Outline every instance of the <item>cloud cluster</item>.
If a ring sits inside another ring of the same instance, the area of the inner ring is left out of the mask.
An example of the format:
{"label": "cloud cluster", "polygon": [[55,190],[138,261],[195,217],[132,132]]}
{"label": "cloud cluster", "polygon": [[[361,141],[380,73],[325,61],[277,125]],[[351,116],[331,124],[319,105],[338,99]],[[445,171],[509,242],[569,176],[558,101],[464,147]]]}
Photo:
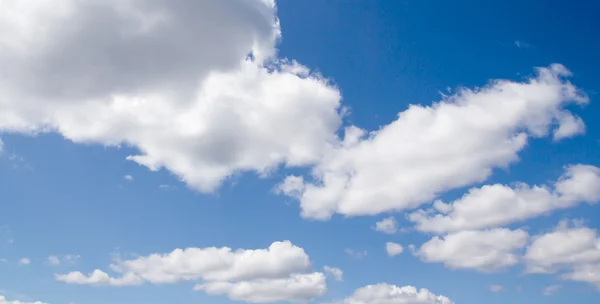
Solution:
{"label": "cloud cluster", "polygon": [[436,295],[424,288],[419,290],[412,286],[407,286],[401,287],[382,283],[374,285],[369,285],[358,289],[349,297],[341,301],[333,303],[331,304],[390,304],[394,303],[403,304],[454,304],[451,300],[446,297],[440,295]]}
{"label": "cloud cluster", "polygon": [[416,229],[425,232],[441,233],[472,229],[478,229],[502,226],[516,222],[525,220],[549,213],[554,210],[569,208],[581,203],[595,204],[600,201],[600,168],[594,166],[577,164],[566,167],[563,175],[551,186],[530,186],[524,183],[517,183],[514,187],[498,184],[484,186],[480,188],[472,188],[461,198],[451,203],[445,203],[439,200],[434,203],[435,215],[425,210],[420,210],[409,215],[409,219],[416,224]]}
{"label": "cloud cluster", "polygon": [[304,166],[321,159],[325,150],[337,141],[336,133],[341,123],[340,92],[325,80],[298,63],[277,58],[275,45],[281,34],[274,2],[265,0],[203,1],[181,0],[122,1],[118,0],[59,0],[51,2],[3,2],[0,14],[0,101],[0,131],[23,133],[56,132],[74,142],[96,143],[110,146],[127,145],[140,151],[128,158],[153,170],[165,168],[199,191],[213,191],[228,177],[239,172],[250,171],[265,174],[281,165]]}
{"label": "cloud cluster", "polygon": [[298,199],[300,203],[303,217],[324,220],[336,213],[348,216],[371,215],[417,207],[434,199],[443,192],[486,180],[495,168],[505,167],[517,161],[519,152],[524,148],[530,138],[546,137],[551,133],[555,141],[582,133],[585,129],[582,120],[564,108],[572,104],[585,104],[589,100],[564,78],[571,74],[563,65],[555,64],[545,68],[538,68],[536,76],[521,82],[497,80],[482,88],[474,90],[464,89],[430,106],[412,105],[406,110],[399,113],[396,120],[376,131],[370,132],[351,126],[346,128],[343,141],[324,156],[313,170],[314,181],[305,181],[303,177],[290,176],[283,183],[280,191]]}
{"label": "cloud cluster", "polygon": [[218,247],[177,249],[167,254],[155,254],[131,260],[118,261],[111,265],[112,270],[123,275],[115,279],[99,269],[86,276],[80,272],[73,272],[62,275],[56,275],[57,280],[73,284],[121,286],[132,285],[139,285],[145,282],[156,284],[170,284],[186,281],[200,281],[194,289],[213,295],[226,295],[231,299],[256,303],[279,302],[283,301],[294,302],[308,301],[322,295],[326,290],[326,276],[320,272],[310,272],[311,262],[304,250],[288,241],[275,242],[265,249],[241,249],[235,250],[225,247]]}
{"label": "cloud cluster", "polygon": [[596,230],[584,226],[576,221],[573,224],[568,221],[563,221],[551,232],[536,236],[533,241],[528,247],[524,257],[527,266],[526,271],[530,273],[553,273],[562,272],[561,279],[590,283],[600,289],[600,238]]}

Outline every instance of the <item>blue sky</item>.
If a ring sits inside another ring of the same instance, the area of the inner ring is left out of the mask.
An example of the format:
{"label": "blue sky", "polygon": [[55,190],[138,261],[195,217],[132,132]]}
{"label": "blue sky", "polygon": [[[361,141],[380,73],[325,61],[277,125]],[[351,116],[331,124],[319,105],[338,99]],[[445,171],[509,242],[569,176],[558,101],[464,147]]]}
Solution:
{"label": "blue sky", "polygon": [[[0,304],[44,303],[61,304],[294,302],[364,304],[387,303],[420,304],[533,303],[596,303],[600,298],[600,238],[596,205],[600,200],[600,126],[598,117],[600,43],[597,39],[599,5],[588,1],[506,1],[483,4],[479,1],[278,1],[275,8],[270,1],[88,1],[59,0],[58,4],[0,1],[0,66],[7,67],[0,71],[0,203]],[[388,241],[402,246],[397,256],[385,251]],[[343,271],[341,281],[326,266]],[[284,249],[266,251],[275,242]],[[418,294],[407,286],[428,289]],[[232,249],[212,252],[211,247]]]}

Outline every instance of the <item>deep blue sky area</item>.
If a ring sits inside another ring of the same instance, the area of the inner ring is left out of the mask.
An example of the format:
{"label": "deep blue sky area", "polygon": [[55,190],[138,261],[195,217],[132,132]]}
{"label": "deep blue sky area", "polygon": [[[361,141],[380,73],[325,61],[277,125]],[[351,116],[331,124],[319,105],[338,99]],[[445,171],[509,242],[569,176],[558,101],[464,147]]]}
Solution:
{"label": "deep blue sky area", "polygon": [[[310,303],[324,303],[347,298],[359,287],[379,283],[425,288],[458,304],[600,303],[600,274],[595,273],[597,285],[560,279],[560,274],[524,274],[526,245],[514,250],[521,262],[500,271],[484,272],[473,269],[455,269],[439,262],[426,262],[411,252],[409,245],[421,246],[435,235],[415,231],[404,210],[352,217],[337,214],[325,221],[303,218],[298,200],[274,193],[277,184],[290,174],[302,174],[308,179],[313,166],[286,168],[281,164],[264,177],[251,170],[236,170],[213,193],[203,193],[165,168],[155,171],[125,158],[140,151],[135,145],[110,146],[97,139],[82,143],[68,138],[66,124],[54,126],[52,131],[30,135],[0,122],[0,246],[0,295],[11,301],[43,301],[51,304],[200,303],[238,303],[230,296],[191,291],[196,282],[191,280],[173,284],[144,284],[140,286],[92,286],[62,283],[54,275],[80,270],[85,275],[97,268],[117,276],[109,267],[118,253],[127,259],[192,247],[219,247],[263,249],[276,241],[289,240],[310,255],[312,271],[321,271],[326,264],[343,270],[343,281],[327,280],[327,292]],[[351,110],[343,119],[343,126],[354,125],[373,132],[393,122],[411,104],[428,106],[461,88],[486,87],[494,78],[522,82],[535,75],[535,68],[561,63],[573,73],[569,80],[590,98],[587,106],[570,105],[566,108],[582,118],[586,126],[585,134],[555,142],[550,137],[530,138],[525,148],[518,153],[519,160],[504,168],[496,168],[487,180],[447,190],[437,197],[449,202],[464,195],[467,189],[493,183],[512,184],[520,181],[539,186],[557,180],[567,164],[600,165],[600,1],[521,0],[492,1],[328,0],[278,0],[276,14],[281,24],[282,37],[276,46],[278,57],[297,61],[330,81],[341,92],[342,104]],[[532,236],[549,232],[563,219],[584,219],[586,227],[600,229],[599,206],[591,203],[551,212],[505,225],[511,229],[523,228]],[[375,222],[394,215],[402,232],[387,234],[374,230]],[[80,255],[75,264],[49,265],[48,256]],[[385,242],[397,242],[404,247],[404,253],[390,258],[385,249]],[[553,295],[542,295],[544,289],[554,285],[562,287]],[[0,97],[0,113],[13,110]],[[503,286],[501,292],[491,292],[491,285]],[[347,251],[368,252],[361,258]],[[431,302],[397,302],[384,303],[427,304]],[[0,80],[13,76],[0,71]],[[596,244],[600,266],[600,237]],[[0,35],[8,33],[0,21]],[[0,49],[0,65],[6,57]],[[366,301],[341,304],[372,304]],[[60,113],[59,106],[47,113]],[[26,257],[31,263],[20,263]]]}

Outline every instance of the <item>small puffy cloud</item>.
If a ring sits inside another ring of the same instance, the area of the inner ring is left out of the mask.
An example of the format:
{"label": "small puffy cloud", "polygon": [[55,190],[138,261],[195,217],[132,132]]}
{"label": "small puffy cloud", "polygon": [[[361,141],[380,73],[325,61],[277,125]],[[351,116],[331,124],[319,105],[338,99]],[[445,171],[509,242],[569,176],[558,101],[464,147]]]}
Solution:
{"label": "small puffy cloud", "polygon": [[200,281],[195,289],[214,295],[227,295],[230,299],[258,303],[287,301],[291,302],[305,302],[323,294],[326,289],[325,274],[317,272],[310,272],[311,262],[304,250],[288,241],[272,243],[267,249],[241,249],[233,250],[227,247],[216,247],[176,249],[169,253],[143,256],[130,260],[118,260],[109,268],[122,275],[115,279],[99,269],[86,276],[77,271],[62,275],[56,275],[57,280],[73,284],[116,286],[138,285],[144,282],[155,284],[170,284],[186,281]]}
{"label": "small puffy cloud", "polygon": [[388,234],[393,234],[397,232],[398,230],[398,224],[397,220],[393,217],[390,217],[383,219],[380,221],[376,222],[375,229],[377,231],[382,232]]}
{"label": "small puffy cloud", "polygon": [[123,178],[128,181],[133,181],[133,176],[131,175],[124,175],[124,176]]}
{"label": "small puffy cloud", "polygon": [[434,294],[427,289],[423,288],[419,290],[412,286],[406,286],[400,287],[384,283],[380,283],[378,284],[365,286],[358,289],[349,297],[341,301],[335,302],[332,304],[417,304],[451,304],[455,303],[448,298],[444,296]]}
{"label": "small puffy cloud", "polygon": [[600,238],[595,229],[588,228],[577,222],[562,221],[552,232],[536,236],[533,241],[528,247],[524,258],[527,267],[526,273],[545,273],[549,274],[561,272],[560,278],[567,280],[589,283],[600,289]]}
{"label": "small puffy cloud", "polygon": [[434,203],[435,213],[424,210],[417,211],[409,215],[409,220],[415,222],[417,230],[428,232],[441,233],[471,229],[478,229],[501,226],[547,214],[554,210],[565,209],[582,203],[595,204],[600,201],[600,168],[594,166],[577,164],[565,167],[565,173],[551,186],[530,186],[523,183],[519,183],[513,187],[497,184],[470,189],[463,197],[451,203],[445,203],[439,200]]}
{"label": "small puffy cloud", "polygon": [[32,302],[27,302],[19,301],[13,300],[15,301],[9,301],[9,300],[5,298],[5,296],[0,295],[0,304],[49,304],[47,303],[38,301]]}
{"label": "small puffy cloud", "polygon": [[489,286],[490,290],[491,291],[495,293],[499,293],[498,292],[504,291],[504,287],[500,285],[493,284]]}
{"label": "small puffy cloud", "polygon": [[542,294],[545,296],[549,296],[553,295],[562,289],[563,289],[563,286],[559,285],[553,285],[545,287],[542,291]]}
{"label": "small puffy cloud", "polygon": [[28,265],[32,262],[31,261],[29,258],[25,257],[20,259],[19,258],[18,264],[21,265]]}
{"label": "small puffy cloud", "polygon": [[365,258],[368,254],[369,253],[365,250],[356,250],[348,248],[346,249],[345,250],[346,254],[347,254],[353,258],[357,259],[361,259]]}
{"label": "small puffy cloud", "polygon": [[100,270],[97,269],[88,275],[86,275],[80,272],[73,272],[63,275],[59,274],[55,275],[55,279],[69,284],[83,285],[102,286],[135,286],[140,285],[144,282],[140,277],[132,273],[125,273],[122,277],[116,278],[110,277],[110,275]]}
{"label": "small puffy cloud", "polygon": [[573,104],[587,104],[588,98],[564,78],[571,74],[565,67],[558,63],[546,68],[539,68],[536,76],[522,82],[499,80],[491,82],[488,86],[472,90],[464,89],[430,106],[412,105],[398,115],[397,119],[376,131],[368,132],[353,126],[347,128],[342,142],[328,151],[311,172],[314,181],[295,179],[292,196],[299,200],[303,218],[326,220],[336,213],[348,216],[372,215],[417,207],[434,199],[441,193],[484,181],[489,178],[495,168],[504,168],[518,161],[520,152],[527,144],[529,139],[547,137],[552,133],[556,139],[577,135],[583,132],[583,124],[572,122],[581,120],[565,108]]}
{"label": "small puffy cloud", "polygon": [[390,256],[391,257],[401,254],[404,250],[403,246],[400,244],[392,242],[387,242],[386,245],[386,251],[389,257]]}
{"label": "small puffy cloud", "polygon": [[421,246],[415,253],[424,262],[430,262],[444,263],[445,266],[452,269],[474,269],[483,272],[492,272],[504,269],[517,264],[520,260],[517,251],[526,245],[529,238],[528,233],[521,229],[513,230],[502,228],[495,228],[481,231],[467,230],[449,234],[444,236],[436,236]]}
{"label": "small puffy cloud", "polygon": [[343,279],[343,271],[340,269],[335,267],[325,266],[324,265],[323,270],[324,272],[330,275],[337,281],[342,281]]}
{"label": "small puffy cloud", "polygon": [[210,295],[227,295],[230,300],[241,301],[252,303],[277,303],[282,302],[305,303],[323,295],[326,290],[326,279],[323,273],[316,272],[309,274],[296,274],[286,278],[252,280],[235,282],[224,282],[218,281],[205,283],[197,285],[193,290],[203,291]]}

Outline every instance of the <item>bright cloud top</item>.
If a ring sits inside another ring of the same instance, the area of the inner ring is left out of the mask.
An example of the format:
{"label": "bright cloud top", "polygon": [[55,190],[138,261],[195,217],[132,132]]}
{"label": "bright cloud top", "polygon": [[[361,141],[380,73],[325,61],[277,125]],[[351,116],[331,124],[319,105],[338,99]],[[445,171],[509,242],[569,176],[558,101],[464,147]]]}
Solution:
{"label": "bright cloud top", "polygon": [[409,219],[416,223],[416,229],[421,231],[428,232],[442,233],[470,229],[477,229],[501,226],[547,214],[554,210],[570,208],[582,203],[597,204],[600,200],[600,168],[587,165],[573,165],[565,168],[564,174],[551,186],[530,186],[521,182],[513,187],[497,184],[470,189],[463,197],[451,203],[436,201],[433,206],[437,213],[432,215],[429,211],[423,210],[410,214]]}
{"label": "bright cloud top", "polygon": [[433,262],[442,263],[446,266],[453,269],[474,269],[483,272],[492,272],[504,269],[508,267],[516,265],[520,262],[519,250],[525,247],[529,239],[529,234],[525,231],[520,229],[516,230],[511,230],[503,228],[496,228],[485,230],[467,230],[449,234],[442,237],[436,236],[421,246],[415,253],[419,257],[425,262]]}
{"label": "bright cloud top", "polygon": [[48,303],[38,301],[34,302],[30,302],[14,301],[10,301],[5,298],[5,297],[0,295],[0,304],[46,304]]}
{"label": "bright cloud top", "polygon": [[370,285],[357,289],[354,294],[347,298],[333,304],[454,304],[451,300],[446,297],[434,294],[426,289],[418,289],[412,286],[407,286],[401,287],[382,283],[374,285]]}
{"label": "bright cloud top", "polygon": [[561,276],[564,279],[589,283],[594,285],[600,290],[600,239],[596,230],[583,226],[579,222],[574,222],[574,225],[567,221],[563,221],[551,232],[540,235],[535,237],[533,242],[527,249],[524,259],[526,262],[528,273],[549,273],[564,272]]}
{"label": "bright cloud top", "polygon": [[74,142],[91,142],[106,145],[129,145],[141,152],[128,158],[153,170],[165,168],[199,191],[213,191],[229,176],[237,172],[252,171],[264,174],[282,164],[293,166],[308,165],[321,159],[325,149],[337,141],[335,134],[341,124],[339,91],[298,63],[276,59],[275,43],[281,35],[274,2],[261,0],[207,1],[138,1],[96,0],[88,1],[61,0],[49,2],[2,1],[0,16],[0,65],[0,131],[24,133],[55,132]]}
{"label": "bright cloud top", "polygon": [[314,182],[304,181],[302,177],[290,176],[279,190],[300,200],[303,217],[326,220],[336,212],[347,216],[368,215],[416,207],[431,200],[444,191],[487,180],[494,168],[505,167],[518,160],[518,154],[525,146],[530,137],[538,138],[547,136],[551,130],[555,141],[584,132],[584,125],[580,119],[564,108],[572,103],[585,104],[589,100],[564,78],[571,73],[562,65],[556,64],[546,68],[537,69],[537,76],[522,82],[499,80],[477,90],[461,89],[458,93],[430,106],[413,105],[399,114],[397,120],[374,132],[368,132],[353,126],[347,128],[343,142],[325,156],[313,170]]}
{"label": "bright cloud top", "polygon": [[243,249],[233,250],[226,247],[219,247],[178,249],[166,254],[154,254],[132,260],[119,261],[110,267],[115,271],[124,275],[119,278],[113,278],[99,269],[86,276],[79,271],[55,276],[57,280],[73,284],[125,286],[123,285],[137,285],[147,282],[155,284],[171,284],[183,281],[203,281],[194,288],[210,294],[218,295],[225,294],[232,299],[259,303],[285,301],[297,302],[312,299],[321,295],[326,291],[325,274],[318,272],[310,272],[311,264],[308,256],[303,249],[294,245],[288,241],[274,243],[266,249]]}

